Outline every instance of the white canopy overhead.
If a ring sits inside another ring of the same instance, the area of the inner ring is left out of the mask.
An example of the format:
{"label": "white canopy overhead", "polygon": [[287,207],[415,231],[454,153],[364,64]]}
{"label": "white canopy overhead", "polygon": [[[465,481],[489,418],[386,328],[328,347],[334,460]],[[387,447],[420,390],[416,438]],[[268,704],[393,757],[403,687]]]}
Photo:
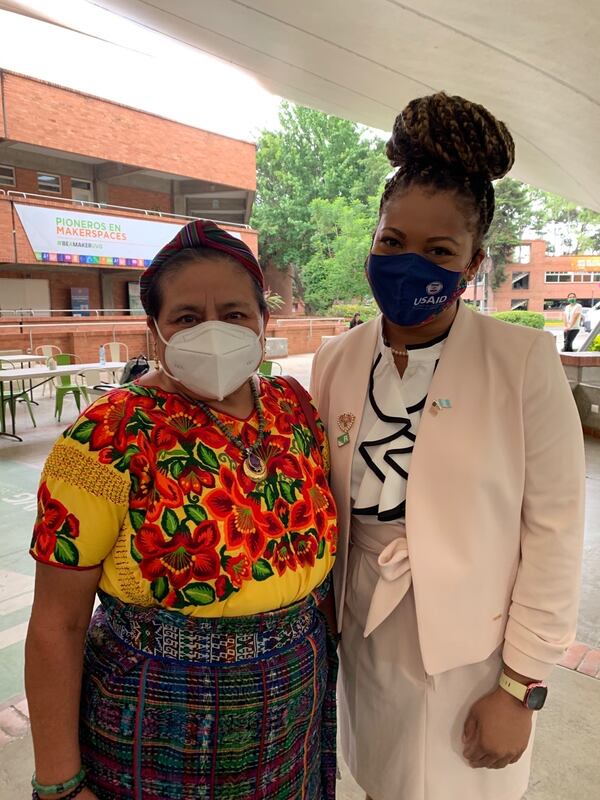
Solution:
{"label": "white canopy overhead", "polygon": [[[512,175],[600,211],[600,0],[405,0],[145,0],[94,0],[95,4],[241,67],[271,91],[293,101],[389,131],[396,114],[410,98],[442,89],[484,104],[509,125],[517,144],[517,160]],[[191,101],[202,96],[202,76],[187,75]],[[79,29],[76,16],[69,27]]]}

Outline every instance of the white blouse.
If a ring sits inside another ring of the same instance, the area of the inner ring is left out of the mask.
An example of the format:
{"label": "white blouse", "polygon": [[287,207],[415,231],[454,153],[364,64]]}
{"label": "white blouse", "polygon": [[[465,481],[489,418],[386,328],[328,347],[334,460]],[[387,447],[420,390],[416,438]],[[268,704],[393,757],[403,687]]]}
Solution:
{"label": "white blouse", "polygon": [[444,346],[447,334],[423,345],[408,345],[408,364],[402,379],[399,374],[389,347],[385,345],[381,330],[370,375],[369,387],[353,458],[351,490],[353,513],[365,521],[396,522],[405,518],[406,489],[410,463],[418,427],[435,370]]}

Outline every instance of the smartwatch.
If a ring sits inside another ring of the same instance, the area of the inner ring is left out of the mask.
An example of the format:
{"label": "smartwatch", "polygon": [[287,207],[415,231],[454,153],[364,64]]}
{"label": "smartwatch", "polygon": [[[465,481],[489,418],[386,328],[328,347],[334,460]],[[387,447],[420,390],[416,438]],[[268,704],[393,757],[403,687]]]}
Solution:
{"label": "smartwatch", "polygon": [[547,684],[543,682],[535,682],[528,684],[523,684],[508,676],[502,671],[499,681],[499,686],[508,693],[519,700],[525,708],[536,711],[542,709],[545,703],[548,691]]}

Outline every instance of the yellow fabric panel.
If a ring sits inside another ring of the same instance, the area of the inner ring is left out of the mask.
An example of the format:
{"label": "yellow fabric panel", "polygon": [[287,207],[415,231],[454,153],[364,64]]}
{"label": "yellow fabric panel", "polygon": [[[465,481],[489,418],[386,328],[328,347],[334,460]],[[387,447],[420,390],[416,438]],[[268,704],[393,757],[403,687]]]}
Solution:
{"label": "yellow fabric panel", "polygon": [[38,514],[34,530],[31,552],[36,559],[68,568],[89,568],[101,564],[114,546],[127,513],[128,491],[128,479],[109,465],[100,464],[97,458],[76,442],[66,439],[56,443],[49,456],[43,471],[38,496]]}

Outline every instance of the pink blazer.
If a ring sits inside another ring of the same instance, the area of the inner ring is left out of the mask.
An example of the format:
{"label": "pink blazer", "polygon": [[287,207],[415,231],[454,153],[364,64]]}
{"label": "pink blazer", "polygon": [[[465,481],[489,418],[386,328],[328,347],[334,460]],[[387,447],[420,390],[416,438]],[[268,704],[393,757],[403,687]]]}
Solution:
{"label": "pink blazer", "polygon": [[[513,669],[532,678],[545,678],[575,636],[583,530],[585,469],[582,430],[577,410],[551,334],[512,325],[472,312],[462,302],[434,376],[418,432],[407,489],[406,528],[423,662],[429,675],[484,660],[504,641],[504,661]],[[351,463],[361,419],[380,321],[380,317],[323,344],[314,358],[311,391],[330,436],[333,488],[339,511],[340,542],[334,576],[338,618],[342,626],[351,520]],[[348,446],[338,446],[338,417],[346,411],[356,415]],[[436,399],[450,399],[452,408],[437,410],[431,406]]]}

